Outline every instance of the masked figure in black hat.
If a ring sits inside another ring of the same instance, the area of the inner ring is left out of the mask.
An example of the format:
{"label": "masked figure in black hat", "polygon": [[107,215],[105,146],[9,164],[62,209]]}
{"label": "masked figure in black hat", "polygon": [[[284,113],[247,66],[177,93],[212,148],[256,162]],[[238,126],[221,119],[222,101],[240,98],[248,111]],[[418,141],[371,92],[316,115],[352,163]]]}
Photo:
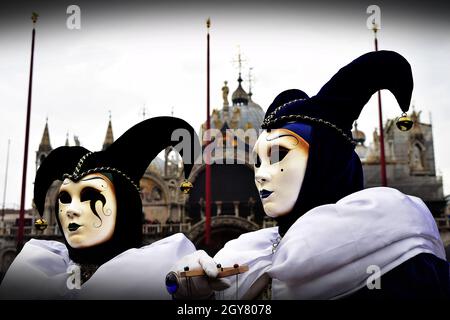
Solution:
{"label": "masked figure in black hat", "polygon": [[[191,242],[181,233],[142,247],[142,225],[143,217],[142,204],[139,192],[139,182],[150,163],[162,149],[172,144],[183,156],[185,177],[187,178],[200,151],[199,141],[193,128],[183,120],[171,117],[159,117],[146,120],[132,127],[104,151],[92,152],[82,147],[60,147],[51,152],[37,171],[34,189],[34,201],[38,211],[42,215],[48,187],[56,180],[62,181],[57,200],[55,213],[59,228],[64,237],[65,244],[53,241],[31,239],[24,247],[11,266],[2,283],[0,294],[1,298],[22,298],[45,299],[53,298],[112,299],[161,299],[170,298],[164,287],[164,272],[173,262],[195,249]],[[142,137],[149,141],[148,145],[142,144]],[[188,140],[179,142],[180,137]]]}
{"label": "masked figure in black hat", "polygon": [[[396,189],[382,187],[363,190],[363,174],[360,160],[355,152],[351,132],[352,125],[374,92],[385,88],[392,92],[404,113],[408,112],[413,86],[410,64],[396,52],[381,51],[365,54],[343,68],[314,96],[310,98],[300,90],[283,91],[268,108],[262,125],[263,131],[255,145],[255,182],[266,214],[276,219],[279,226],[245,234],[226,244],[213,259],[197,252],[181,259],[184,264],[212,269],[217,262],[222,265],[245,264],[251,269],[237,278],[230,277],[231,285],[221,296],[231,299],[255,298],[271,282],[271,298],[276,299],[394,298],[450,298],[450,273],[443,246],[435,221],[423,201],[416,197],[404,195]],[[397,124],[400,129],[412,125],[406,118]]]}

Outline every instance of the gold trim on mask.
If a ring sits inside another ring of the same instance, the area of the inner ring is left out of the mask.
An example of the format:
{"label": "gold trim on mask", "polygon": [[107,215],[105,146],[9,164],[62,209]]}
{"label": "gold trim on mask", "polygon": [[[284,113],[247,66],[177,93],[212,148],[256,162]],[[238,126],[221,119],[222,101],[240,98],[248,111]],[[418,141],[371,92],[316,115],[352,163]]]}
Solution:
{"label": "gold trim on mask", "polygon": [[127,175],[118,169],[117,168],[109,167],[98,167],[84,171],[80,173],[80,170],[86,158],[93,154],[93,152],[89,152],[82,157],[81,157],[77,164],[73,173],[69,174],[67,173],[63,175],[63,179],[67,178],[71,180],[76,181],[89,174],[103,172],[118,173],[132,184],[139,193],[140,189],[136,183]]}

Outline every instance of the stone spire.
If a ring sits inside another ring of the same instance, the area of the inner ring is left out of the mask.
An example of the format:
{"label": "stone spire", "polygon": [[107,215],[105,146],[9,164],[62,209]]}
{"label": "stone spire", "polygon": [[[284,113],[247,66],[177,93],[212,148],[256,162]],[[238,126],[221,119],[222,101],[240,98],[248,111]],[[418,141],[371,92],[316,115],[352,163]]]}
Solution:
{"label": "stone spire", "polygon": [[102,150],[104,150],[111,145],[114,141],[113,133],[112,129],[111,114],[112,113],[110,113],[108,126],[105,138],[103,145]]}
{"label": "stone spire", "polygon": [[42,138],[37,151],[36,152],[36,170],[38,169],[41,164],[52,150],[53,150],[51,146],[50,141],[48,125],[48,118],[47,118]]}
{"label": "stone spire", "polygon": [[67,131],[66,136],[65,146],[70,146],[69,141],[69,134]]}
{"label": "stone spire", "polygon": [[76,146],[81,146],[81,144],[79,138],[79,137],[74,135],[73,139],[74,138],[75,147]]}
{"label": "stone spire", "polygon": [[38,152],[44,152],[46,153],[51,151],[52,149],[50,142],[48,126],[48,119],[47,117],[43,135],[41,141],[39,145]]}

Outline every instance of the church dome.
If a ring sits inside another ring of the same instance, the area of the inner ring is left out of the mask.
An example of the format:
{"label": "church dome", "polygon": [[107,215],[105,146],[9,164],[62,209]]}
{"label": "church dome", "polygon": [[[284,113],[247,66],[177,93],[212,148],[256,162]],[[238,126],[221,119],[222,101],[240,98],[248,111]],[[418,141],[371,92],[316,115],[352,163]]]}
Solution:
{"label": "church dome", "polygon": [[259,129],[264,118],[264,114],[265,114],[261,106],[254,102],[250,99],[248,103],[248,105],[244,106],[241,107],[241,118],[240,127],[244,129],[252,128]]}
{"label": "church dome", "polygon": [[241,82],[243,81],[241,77],[241,75],[239,75],[238,81],[239,83],[238,88],[233,92],[232,97],[232,101],[233,105],[239,105],[244,104],[244,105],[248,104],[249,98],[248,94],[247,93],[242,87]]}
{"label": "church dome", "polygon": [[[239,73],[238,82],[238,86],[232,95],[232,105],[229,105],[228,100],[228,94],[229,92],[226,80],[222,89],[223,107],[219,109],[214,109],[211,114],[210,123],[211,129],[217,129],[222,131],[228,128],[233,130],[240,129],[245,131],[251,128],[257,130],[261,129],[261,125],[263,121],[265,113],[261,106],[252,100],[251,86],[248,94],[243,88],[241,82],[243,81]],[[202,138],[206,127],[206,122],[201,125],[200,131],[200,135]]]}
{"label": "church dome", "polygon": [[352,132],[352,134],[353,140],[359,144],[364,144],[365,140],[366,142],[366,137],[364,132],[359,130],[358,129],[357,124],[355,121],[354,129]]}
{"label": "church dome", "polygon": [[150,164],[147,170],[155,173],[162,176],[163,174],[164,176],[164,164],[165,166],[164,160],[158,156],[154,158]]}

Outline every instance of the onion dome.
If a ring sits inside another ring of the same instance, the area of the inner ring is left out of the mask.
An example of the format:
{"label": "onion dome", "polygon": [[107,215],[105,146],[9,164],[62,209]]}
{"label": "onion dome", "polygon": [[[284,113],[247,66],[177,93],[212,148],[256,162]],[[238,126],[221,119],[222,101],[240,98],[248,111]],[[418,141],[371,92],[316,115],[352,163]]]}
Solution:
{"label": "onion dome", "polygon": [[366,137],[363,131],[358,130],[358,125],[356,121],[355,120],[354,129],[352,132],[352,136],[354,141],[358,144],[359,144],[363,145],[366,139]]}
{"label": "onion dome", "polygon": [[243,89],[241,84],[243,80],[242,79],[240,73],[239,76],[238,81],[239,83],[238,88],[233,92],[232,97],[232,101],[233,105],[247,105],[249,100],[249,97],[246,91]]}

